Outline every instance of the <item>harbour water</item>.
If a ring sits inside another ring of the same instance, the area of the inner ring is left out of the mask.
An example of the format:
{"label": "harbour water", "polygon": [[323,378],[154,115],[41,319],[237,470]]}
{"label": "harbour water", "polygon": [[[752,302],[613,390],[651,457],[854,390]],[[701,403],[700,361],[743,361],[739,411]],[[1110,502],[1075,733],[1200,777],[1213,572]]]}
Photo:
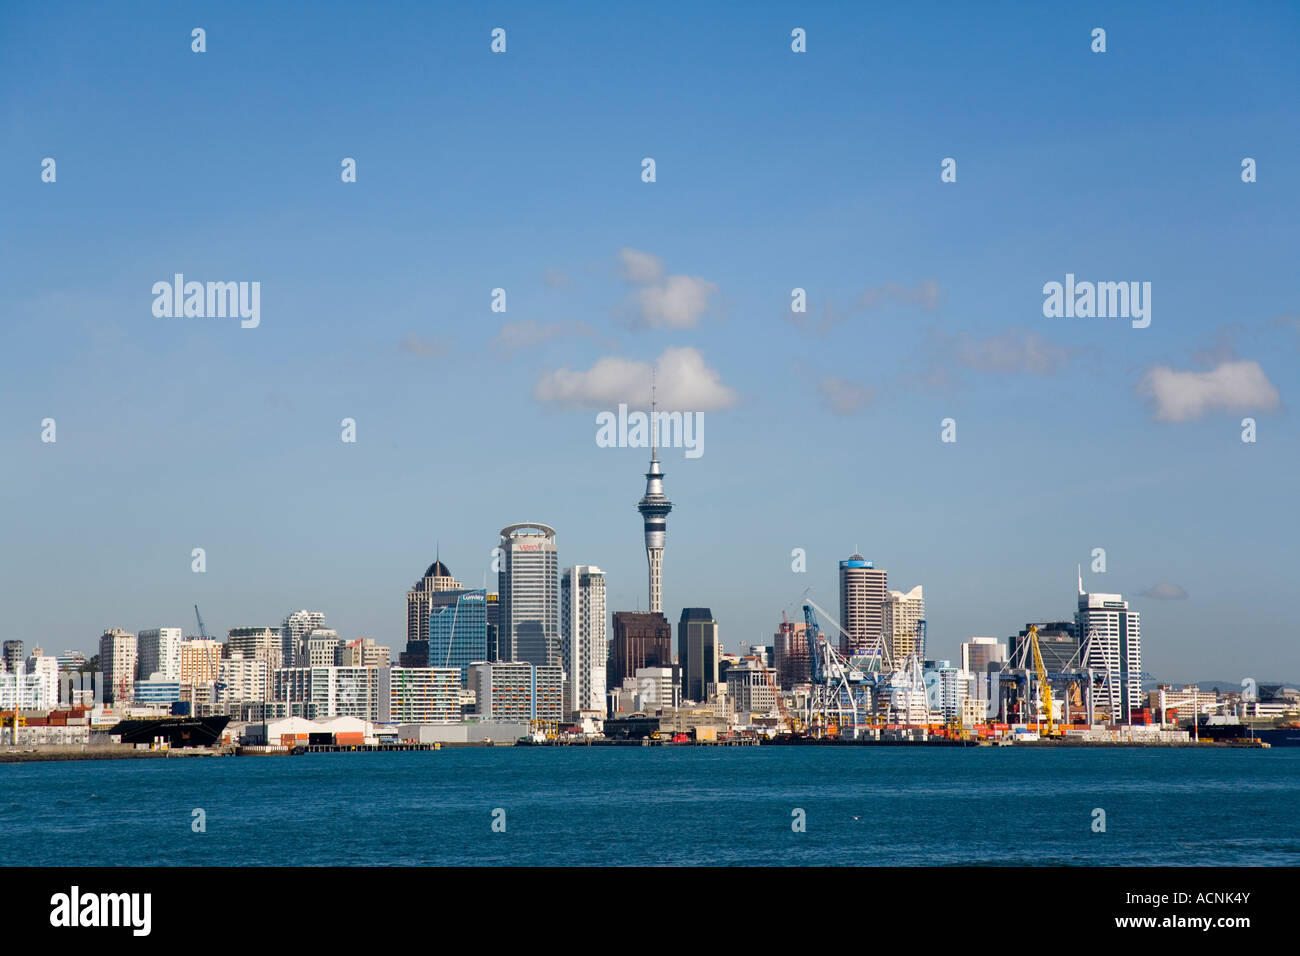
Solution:
{"label": "harbour water", "polygon": [[[498,747],[416,752],[0,764],[0,865],[953,865],[1300,865],[1300,748],[1265,750],[808,747],[548,748]],[[1105,812],[1105,832],[1094,832],[1097,809]]]}

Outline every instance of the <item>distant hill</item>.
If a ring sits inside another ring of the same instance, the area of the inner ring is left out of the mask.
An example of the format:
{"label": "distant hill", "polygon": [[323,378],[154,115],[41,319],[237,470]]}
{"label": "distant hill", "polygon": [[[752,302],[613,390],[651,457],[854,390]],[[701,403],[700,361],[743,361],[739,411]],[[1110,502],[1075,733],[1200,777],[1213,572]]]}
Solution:
{"label": "distant hill", "polygon": [[[1242,689],[1241,678],[1235,680],[1197,681],[1197,685],[1201,690],[1210,691],[1217,688],[1222,692],[1238,692]],[[1300,682],[1270,680],[1272,679],[1257,679],[1257,685],[1272,685],[1281,684],[1286,687],[1295,688],[1300,686]]]}

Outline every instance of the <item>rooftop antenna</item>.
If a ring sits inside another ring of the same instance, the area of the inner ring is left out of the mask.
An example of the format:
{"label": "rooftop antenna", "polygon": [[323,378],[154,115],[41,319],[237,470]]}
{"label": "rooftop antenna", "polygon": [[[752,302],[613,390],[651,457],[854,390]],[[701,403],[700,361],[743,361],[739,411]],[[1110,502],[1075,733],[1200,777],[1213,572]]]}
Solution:
{"label": "rooftop antenna", "polygon": [[1078,571],[1078,591],[1079,595],[1084,595],[1085,593],[1082,583],[1081,568],[1081,564],[1077,565]]}

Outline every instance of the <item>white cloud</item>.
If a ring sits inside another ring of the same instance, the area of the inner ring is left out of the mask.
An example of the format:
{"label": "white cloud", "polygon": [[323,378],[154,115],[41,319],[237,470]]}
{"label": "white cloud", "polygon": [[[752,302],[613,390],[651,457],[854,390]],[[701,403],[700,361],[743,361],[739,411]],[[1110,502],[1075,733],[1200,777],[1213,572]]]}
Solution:
{"label": "white cloud", "polygon": [[541,324],[531,319],[504,323],[492,341],[493,344],[509,350],[534,346],[542,342],[570,335],[592,336],[596,333],[589,325],[580,321]]}
{"label": "white cloud", "polygon": [[423,340],[412,334],[408,334],[398,347],[403,351],[412,354],[431,357],[441,356],[448,351],[447,347],[444,342]]}
{"label": "white cloud", "polygon": [[1145,373],[1138,387],[1138,392],[1152,400],[1158,421],[1181,422],[1196,419],[1213,410],[1233,411],[1273,411],[1280,405],[1280,396],[1258,363],[1252,360],[1225,361],[1210,371],[1179,371],[1163,366],[1153,367]]}
{"label": "white cloud", "polygon": [[1036,332],[1024,332],[1012,329],[983,339],[972,339],[963,335],[957,347],[957,357],[962,364],[975,370],[1004,373],[1026,372],[1046,377],[1070,362],[1072,352],[1065,347],[1049,342]]}
{"label": "white cloud", "polygon": [[852,414],[874,401],[874,391],[867,387],[852,384],[841,379],[832,377],[821,381],[818,387],[827,406],[836,413],[846,415]]}
{"label": "white cloud", "polygon": [[914,289],[909,289],[901,284],[892,281],[879,286],[868,288],[861,293],[855,302],[855,309],[865,312],[889,303],[909,304],[917,305],[926,310],[933,310],[939,305],[941,294],[939,285],[935,279],[922,280]]}
{"label": "white cloud", "polygon": [[687,329],[695,327],[701,315],[708,309],[710,296],[718,291],[717,285],[701,278],[682,275],[670,275],[662,281],[639,289],[636,294],[641,317],[645,324],[655,328]]}
{"label": "white cloud", "polygon": [[653,367],[656,371],[656,392],[659,405],[666,411],[719,411],[730,407],[738,401],[735,391],[722,384],[720,374],[706,364],[701,354],[694,348],[667,348],[654,364],[611,356],[602,357],[584,372],[562,368],[545,372],[534,387],[534,399],[544,404],[611,409],[622,403],[641,408],[648,406]]}
{"label": "white cloud", "polygon": [[623,276],[627,281],[635,283],[644,283],[657,281],[662,277],[664,270],[663,260],[652,254],[629,248],[622,248],[618,254],[622,268]]}
{"label": "white cloud", "polygon": [[700,277],[679,274],[665,275],[663,260],[649,253],[624,247],[619,253],[623,277],[630,283],[640,286],[632,295],[640,325],[652,328],[685,329],[694,328],[703,314],[709,309],[710,297],[719,292],[716,284]]}

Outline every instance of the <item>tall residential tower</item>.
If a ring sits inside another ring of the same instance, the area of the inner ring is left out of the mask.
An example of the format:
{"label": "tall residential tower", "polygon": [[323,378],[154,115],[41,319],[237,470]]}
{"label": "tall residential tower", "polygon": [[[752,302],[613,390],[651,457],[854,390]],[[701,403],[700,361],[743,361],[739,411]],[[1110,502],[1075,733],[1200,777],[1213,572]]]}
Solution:
{"label": "tall residential tower", "polygon": [[576,565],[565,570],[561,580],[561,616],[562,664],[567,676],[567,698],[563,707],[566,715],[587,711],[604,712],[606,707],[606,673],[608,652],[605,574],[596,566]]}

